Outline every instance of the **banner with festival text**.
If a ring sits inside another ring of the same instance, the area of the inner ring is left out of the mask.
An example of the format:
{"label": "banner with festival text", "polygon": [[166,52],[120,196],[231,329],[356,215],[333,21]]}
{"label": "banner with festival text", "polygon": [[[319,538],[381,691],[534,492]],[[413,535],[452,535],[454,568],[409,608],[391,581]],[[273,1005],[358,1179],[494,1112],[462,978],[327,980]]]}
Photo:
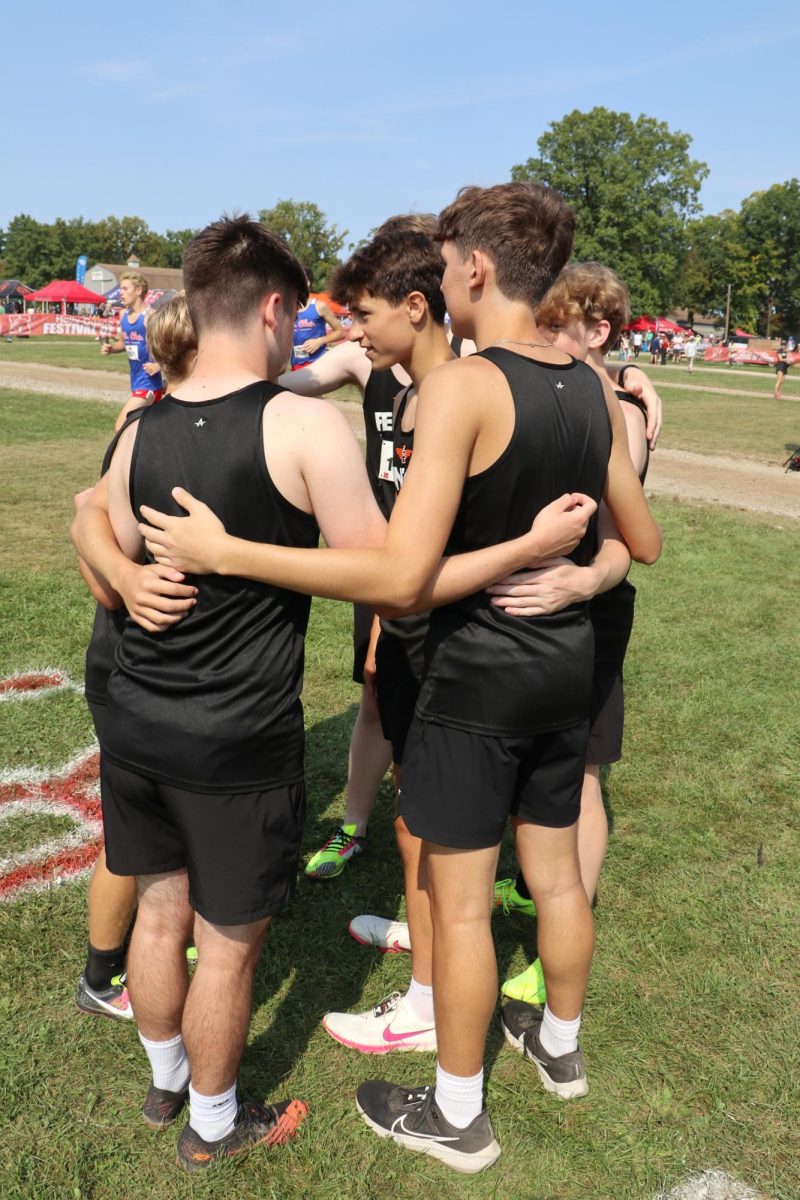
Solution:
{"label": "banner with festival text", "polygon": [[[742,344],[738,344],[730,348],[722,346],[707,347],[703,356],[705,362],[731,362],[737,364],[775,366],[781,360],[777,351],[764,351],[752,350]],[[785,361],[790,365],[800,364],[800,352],[790,352],[785,355]]]}
{"label": "banner with festival text", "polygon": [[87,336],[115,338],[119,333],[119,324],[115,318],[106,318],[29,312],[24,314],[8,314],[0,315],[0,336],[28,337],[33,336]]}

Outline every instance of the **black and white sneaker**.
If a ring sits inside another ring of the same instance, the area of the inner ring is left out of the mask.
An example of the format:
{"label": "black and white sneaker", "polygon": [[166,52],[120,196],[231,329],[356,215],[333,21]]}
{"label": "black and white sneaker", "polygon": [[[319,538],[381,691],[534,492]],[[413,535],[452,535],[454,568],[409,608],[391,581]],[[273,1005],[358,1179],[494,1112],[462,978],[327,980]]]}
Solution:
{"label": "black and white sneaker", "polygon": [[357,1107],[366,1123],[382,1138],[390,1138],[399,1145],[441,1160],[460,1173],[475,1173],[494,1163],[501,1153],[487,1111],[483,1110],[465,1130],[452,1126],[437,1109],[434,1096],[434,1088],[430,1086],[412,1090],[380,1080],[369,1080],[358,1087],[356,1098]]}
{"label": "black and white sneaker", "polygon": [[583,1055],[580,1049],[561,1056],[552,1056],[541,1046],[540,1033],[544,1010],[521,1001],[511,1001],[502,1006],[501,1027],[507,1042],[532,1062],[536,1067],[546,1090],[566,1099],[582,1097],[588,1093],[588,1086]]}

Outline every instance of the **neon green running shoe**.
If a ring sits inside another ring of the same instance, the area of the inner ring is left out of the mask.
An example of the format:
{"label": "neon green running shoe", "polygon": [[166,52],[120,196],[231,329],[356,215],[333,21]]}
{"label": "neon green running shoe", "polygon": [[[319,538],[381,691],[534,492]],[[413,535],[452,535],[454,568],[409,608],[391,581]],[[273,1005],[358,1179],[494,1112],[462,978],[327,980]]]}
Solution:
{"label": "neon green running shoe", "polygon": [[533,917],[537,916],[534,902],[521,896],[515,886],[516,880],[509,878],[495,881],[494,898],[494,908],[502,908],[505,915],[517,912]]}
{"label": "neon green running shoe", "polygon": [[313,855],[305,868],[305,874],[310,878],[316,880],[326,880],[337,877],[342,873],[350,859],[363,851],[366,841],[366,833],[362,836],[356,835],[357,824],[345,824],[335,830],[320,850]]}
{"label": "neon green running shoe", "polygon": [[503,995],[510,999],[522,1001],[535,1006],[543,1006],[546,1002],[546,988],[541,963],[538,957],[526,970],[517,976],[507,980],[501,985],[501,991]]}

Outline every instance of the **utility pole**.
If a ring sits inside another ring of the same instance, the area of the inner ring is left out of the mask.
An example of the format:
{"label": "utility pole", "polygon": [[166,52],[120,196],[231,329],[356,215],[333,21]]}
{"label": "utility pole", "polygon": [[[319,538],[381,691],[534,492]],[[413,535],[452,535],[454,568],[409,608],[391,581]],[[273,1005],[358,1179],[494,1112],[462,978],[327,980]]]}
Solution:
{"label": "utility pole", "polygon": [[727,294],[725,320],[724,335],[724,344],[727,345],[729,336],[730,314],[732,285],[729,283],[727,286]]}

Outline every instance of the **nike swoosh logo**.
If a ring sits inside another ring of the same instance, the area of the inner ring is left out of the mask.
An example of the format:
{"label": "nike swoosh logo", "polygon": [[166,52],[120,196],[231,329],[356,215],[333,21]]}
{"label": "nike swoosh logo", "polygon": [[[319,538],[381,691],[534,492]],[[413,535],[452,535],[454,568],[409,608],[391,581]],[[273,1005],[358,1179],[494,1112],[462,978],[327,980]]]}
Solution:
{"label": "nike swoosh logo", "polygon": [[413,1137],[440,1142],[453,1142],[458,1141],[458,1137],[450,1137],[438,1135],[429,1135],[413,1130],[407,1129],[405,1125],[406,1114],[404,1114],[394,1122],[391,1131],[393,1133],[399,1131]]}
{"label": "nike swoosh logo", "polygon": [[383,1040],[387,1042],[399,1042],[413,1037],[422,1035],[433,1031],[433,1027],[424,1028],[414,1031],[409,1031],[402,1033],[395,1034],[387,1027],[383,1032]]}

